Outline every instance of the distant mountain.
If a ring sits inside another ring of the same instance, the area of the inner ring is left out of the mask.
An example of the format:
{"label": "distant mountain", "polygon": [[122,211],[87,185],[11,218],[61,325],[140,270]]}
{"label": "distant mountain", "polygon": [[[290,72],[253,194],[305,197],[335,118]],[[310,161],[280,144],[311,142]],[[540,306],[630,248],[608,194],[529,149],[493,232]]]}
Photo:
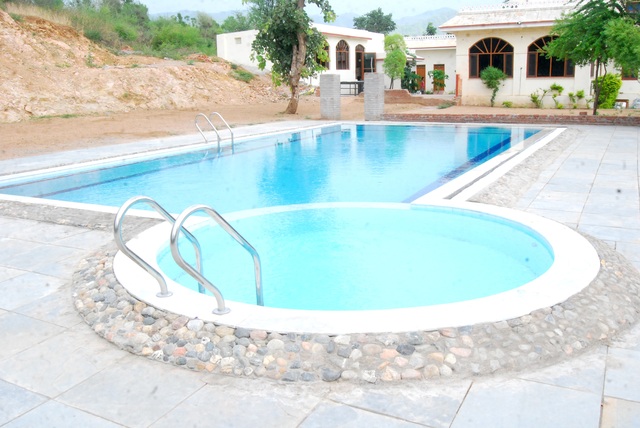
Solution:
{"label": "distant mountain", "polygon": [[401,18],[396,21],[397,27],[396,32],[397,32],[406,36],[419,36],[424,34],[429,22],[431,22],[437,27],[457,15],[457,10],[449,8],[441,8],[436,10],[428,11],[418,15]]}
{"label": "distant mountain", "polygon": [[[432,22],[436,27],[442,24],[456,15],[456,10],[449,8],[441,8],[436,10],[428,11],[418,15],[405,17],[394,19],[397,26],[396,32],[408,36],[415,36],[422,35],[426,29],[429,22]],[[329,25],[349,28],[353,28],[353,19],[359,15],[352,13],[339,14],[335,21]],[[181,14],[183,18],[197,18],[199,12],[192,10],[181,10],[180,12],[155,14],[150,15],[151,18],[164,17],[169,17],[173,15]],[[219,25],[228,17],[235,14],[237,11],[225,11],[209,14]],[[310,17],[314,22],[323,23],[323,17],[320,15],[315,15]]]}

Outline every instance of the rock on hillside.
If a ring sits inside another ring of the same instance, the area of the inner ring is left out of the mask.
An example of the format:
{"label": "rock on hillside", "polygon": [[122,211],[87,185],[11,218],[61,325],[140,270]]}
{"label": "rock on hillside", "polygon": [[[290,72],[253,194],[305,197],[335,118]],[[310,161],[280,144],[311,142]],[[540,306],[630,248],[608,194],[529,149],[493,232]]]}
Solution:
{"label": "rock on hillside", "polygon": [[247,84],[230,76],[230,65],[202,55],[194,56],[193,61],[186,62],[131,55],[117,56],[91,42],[72,28],[55,24],[38,18],[25,17],[17,23],[6,13],[0,10],[0,122],[17,122],[30,117],[129,111],[133,109],[202,109],[207,112],[213,105],[220,103],[230,104],[267,103],[283,98],[272,89],[269,78],[262,76]]}

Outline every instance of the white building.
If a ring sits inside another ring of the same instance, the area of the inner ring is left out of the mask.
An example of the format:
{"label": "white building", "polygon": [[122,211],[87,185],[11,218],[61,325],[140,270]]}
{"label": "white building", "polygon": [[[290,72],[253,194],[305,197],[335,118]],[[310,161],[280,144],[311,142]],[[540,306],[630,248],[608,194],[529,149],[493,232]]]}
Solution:
{"label": "white building", "polygon": [[[577,67],[567,60],[548,59],[539,50],[552,40],[550,34],[555,22],[575,7],[575,2],[558,0],[513,0],[499,5],[475,7],[461,10],[456,16],[439,27],[443,31],[456,36],[456,49],[455,72],[458,77],[456,93],[460,95],[462,105],[485,105],[489,103],[490,93],[480,79],[480,72],[489,65],[502,69],[509,77],[498,92],[496,105],[509,100],[516,106],[532,106],[531,94],[542,89],[549,89],[553,83],[564,87],[563,95],[557,99],[565,106],[569,105],[568,93],[582,90],[589,96],[595,70],[591,67]],[[624,79],[619,98],[631,102],[640,96],[640,84],[636,78]],[[547,96],[545,106],[554,106],[551,97]]]}
{"label": "white building", "polygon": [[[424,79],[426,91],[434,91],[433,79],[428,76],[429,70],[442,69],[447,76],[444,92],[459,95],[462,105],[489,105],[491,91],[480,80],[480,72],[489,65],[502,69],[509,76],[497,94],[496,106],[507,100],[515,106],[532,107],[531,94],[556,84],[564,88],[563,94],[556,100],[566,106],[571,106],[567,94],[582,91],[590,98],[591,84],[595,74],[594,67],[576,67],[570,61],[549,59],[538,51],[551,40],[551,31],[555,22],[575,7],[575,0],[512,0],[505,3],[463,9],[454,17],[439,27],[446,35],[405,37],[407,48],[418,57],[416,71]],[[323,24],[313,24],[328,40],[329,61],[327,73],[339,74],[345,93],[354,93],[356,86],[347,82],[363,82],[365,72],[385,73],[382,65],[385,57],[383,34]],[[251,46],[257,31],[246,31],[217,35],[218,55],[226,60],[251,69],[257,67],[257,63],[251,60]],[[630,103],[640,97],[640,83],[636,77],[623,77],[623,84],[618,99]],[[544,99],[544,107],[555,106],[550,95]],[[318,79],[310,79],[308,84],[317,85]],[[391,83],[387,77],[386,88]]]}
{"label": "white building", "polygon": [[[339,74],[342,82],[350,82],[363,81],[365,73],[373,72],[384,73],[382,65],[385,55],[383,34],[361,30],[313,23],[313,26],[324,35],[328,43],[329,62],[326,73]],[[221,34],[217,36],[217,44],[218,56],[230,62],[249,68],[257,68],[257,61],[251,61],[251,46],[257,34],[256,30]],[[318,85],[318,78],[312,79],[308,82],[313,85]],[[345,90],[350,89],[349,85],[345,85]],[[350,88],[355,89],[356,85]]]}
{"label": "white building", "polygon": [[438,69],[443,71],[448,78],[445,79],[445,93],[454,93],[456,86],[456,36],[447,34],[442,35],[405,37],[405,42],[410,52],[414,53],[418,58],[416,68],[416,73],[421,76],[424,82],[424,86],[423,90],[436,92],[432,78],[428,75],[429,71]]}

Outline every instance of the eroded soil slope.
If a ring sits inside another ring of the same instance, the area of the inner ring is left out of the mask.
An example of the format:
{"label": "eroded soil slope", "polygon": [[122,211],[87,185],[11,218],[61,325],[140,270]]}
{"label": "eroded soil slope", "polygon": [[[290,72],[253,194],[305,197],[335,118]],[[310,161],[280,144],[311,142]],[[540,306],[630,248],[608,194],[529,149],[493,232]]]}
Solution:
{"label": "eroded soil slope", "polygon": [[215,58],[197,56],[186,62],[131,55],[115,55],[91,42],[72,28],[55,24],[39,18],[25,17],[16,23],[7,12],[0,11],[0,122],[16,122],[32,117],[113,112],[125,112],[133,110],[182,109],[195,109],[221,103],[228,104],[269,103],[282,99],[283,95],[274,91],[268,78],[263,76],[248,83],[239,81],[230,76],[230,65]]}

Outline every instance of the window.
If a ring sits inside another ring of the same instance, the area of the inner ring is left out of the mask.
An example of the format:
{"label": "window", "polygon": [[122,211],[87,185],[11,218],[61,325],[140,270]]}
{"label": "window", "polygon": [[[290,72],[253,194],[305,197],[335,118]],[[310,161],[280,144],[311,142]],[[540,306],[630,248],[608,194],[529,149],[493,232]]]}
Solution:
{"label": "window", "polygon": [[242,39],[241,37],[237,37],[233,40],[235,40],[235,44],[242,44]]}
{"label": "window", "polygon": [[342,39],[336,46],[336,70],[349,70],[349,47],[347,43]]}
{"label": "window", "polygon": [[512,45],[501,39],[497,38],[487,38],[479,41],[469,49],[469,76],[473,78],[479,78],[482,70],[490,66],[500,69],[509,77],[513,77],[513,54],[514,50]]}
{"label": "window", "polygon": [[575,68],[573,62],[569,60],[553,58],[547,58],[542,50],[553,40],[550,36],[546,36],[539,39],[530,44],[528,48],[527,65],[527,77],[567,77],[574,76]]}

